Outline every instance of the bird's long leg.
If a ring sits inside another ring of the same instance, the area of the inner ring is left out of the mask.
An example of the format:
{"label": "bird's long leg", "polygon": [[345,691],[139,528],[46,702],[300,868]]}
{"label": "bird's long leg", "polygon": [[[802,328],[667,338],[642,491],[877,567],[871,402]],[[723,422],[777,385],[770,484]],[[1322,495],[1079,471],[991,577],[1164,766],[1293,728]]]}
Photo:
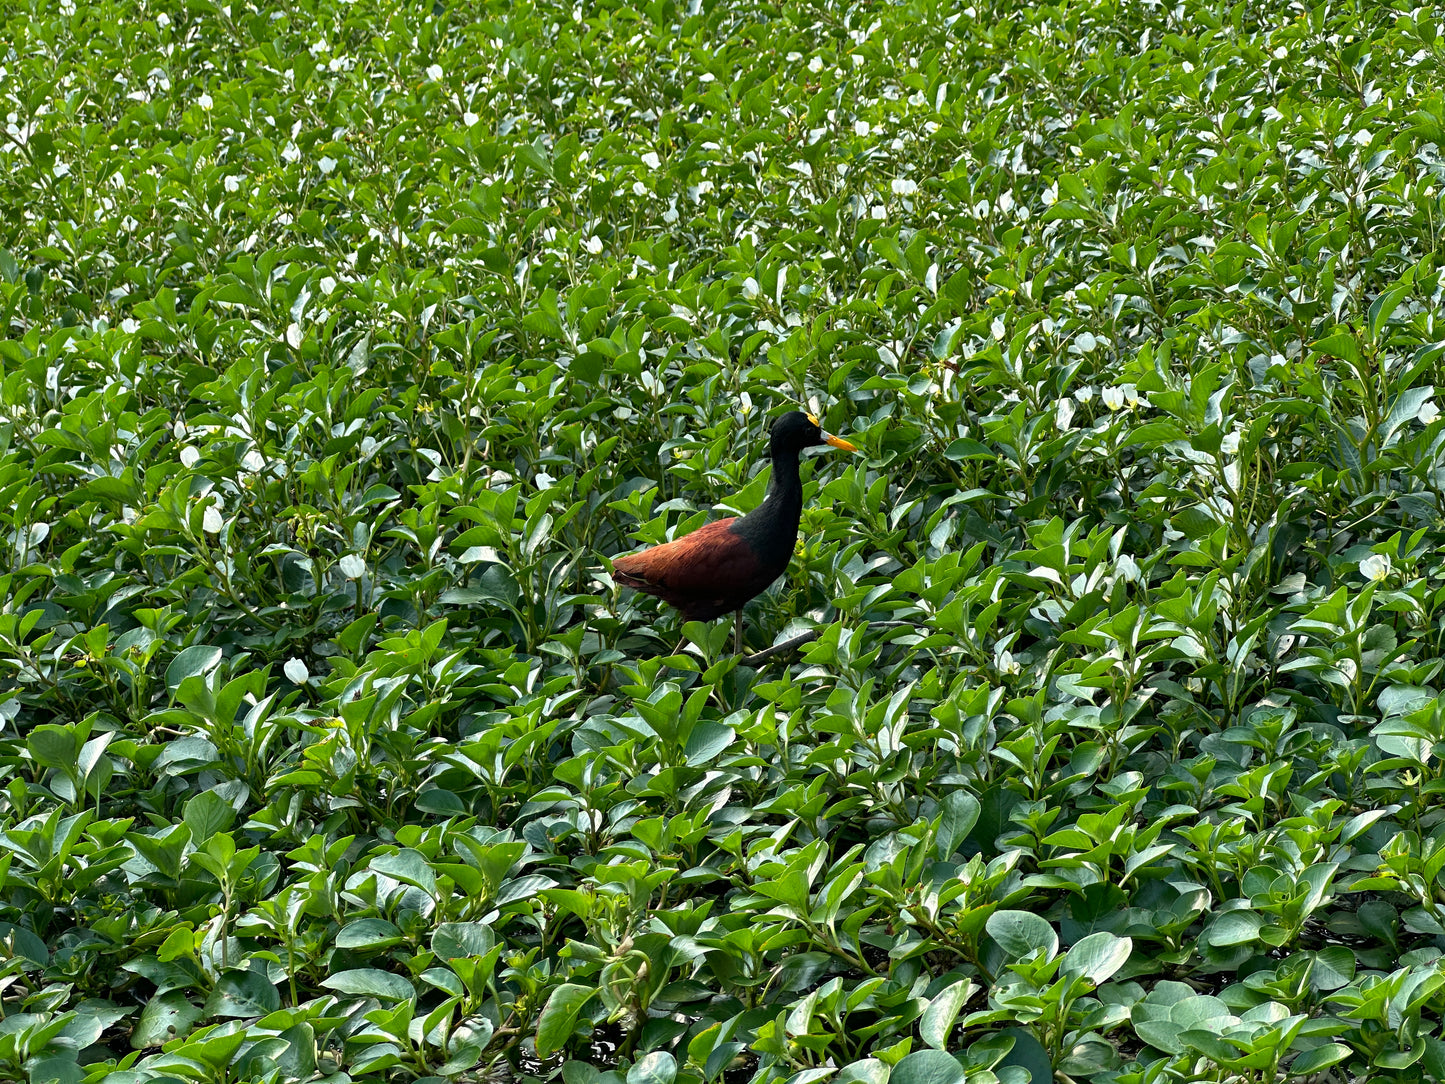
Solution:
{"label": "bird's long leg", "polygon": [[742,640],[743,618],[742,608],[740,607],[735,613],[735,625],[734,648],[735,654],[741,655],[742,651]]}

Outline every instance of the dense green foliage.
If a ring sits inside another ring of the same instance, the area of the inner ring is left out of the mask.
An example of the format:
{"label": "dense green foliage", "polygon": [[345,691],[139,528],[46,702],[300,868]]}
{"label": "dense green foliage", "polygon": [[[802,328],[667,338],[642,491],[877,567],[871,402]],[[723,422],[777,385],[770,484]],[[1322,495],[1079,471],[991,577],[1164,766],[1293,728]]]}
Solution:
{"label": "dense green foliage", "polygon": [[[1433,11],[1408,4],[1006,3],[558,4],[295,0],[259,11],[243,0],[15,0],[0,16],[0,878],[0,1078],[62,1081],[565,1078],[566,1084],[779,1081],[1089,1081],[1439,1079],[1445,1072],[1445,745],[1441,441],[1442,45]],[[807,462],[803,539],[787,578],[746,611],[753,651],[811,626],[823,634],[799,653],[740,667],[726,621],[682,628],[652,600],[613,589],[603,559],[758,501],[769,418],[800,404],[862,449]]]}

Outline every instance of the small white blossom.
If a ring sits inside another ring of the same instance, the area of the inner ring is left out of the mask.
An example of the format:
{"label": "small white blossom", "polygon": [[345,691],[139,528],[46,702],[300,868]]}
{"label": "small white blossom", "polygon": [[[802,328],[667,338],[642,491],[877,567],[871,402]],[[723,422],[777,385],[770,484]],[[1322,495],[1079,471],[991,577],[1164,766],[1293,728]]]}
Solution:
{"label": "small white blossom", "polygon": [[648,151],[641,156],[641,162],[650,169],[655,170],[660,169],[660,159],[658,155],[655,151]]}
{"label": "small white blossom", "polygon": [[287,679],[297,685],[305,685],[309,678],[309,671],[303,660],[293,658],[286,661],[283,667],[283,672]]}
{"label": "small white blossom", "polygon": [[1241,442],[1241,432],[1236,429],[1225,435],[1221,442],[1221,452],[1226,455],[1233,455],[1237,453]]}
{"label": "small white blossom", "polygon": [[991,334],[997,340],[1002,341],[1006,334],[1007,330],[1005,325],[1001,318],[995,317],[992,321],[990,327]]}
{"label": "small white blossom", "polygon": [[1353,140],[1357,145],[1364,146],[1369,145],[1373,138],[1372,133],[1366,129],[1356,130],[1353,136]]}
{"label": "small white blossom", "polygon": [[205,532],[213,534],[219,533],[225,523],[222,514],[216,504],[212,503],[205,508],[203,515],[203,528]]}
{"label": "small white blossom", "polygon": [[338,163],[337,160],[328,156],[322,156],[318,162],[318,168],[323,175],[328,175],[334,171]]}
{"label": "small white blossom", "polygon": [[426,70],[427,77],[433,81],[439,81],[443,79],[445,73],[442,67],[437,64],[432,64]]}
{"label": "small white blossom", "polygon": [[758,297],[760,293],[760,287],[757,281],[753,277],[748,277],[742,285],[742,292],[745,298],[754,299]]}
{"label": "small white blossom", "polygon": [[318,281],[318,289],[323,296],[331,294],[336,289],[337,283],[336,279],[330,276],[326,276]]}
{"label": "small white blossom", "polygon": [[821,57],[815,56],[809,61],[808,70],[813,73],[821,72],[823,65],[823,61]]}
{"label": "small white blossom", "polygon": [[1095,393],[1095,389],[1091,386],[1085,386],[1078,389],[1074,394],[1075,398],[1082,404],[1086,405],[1093,400]]}
{"label": "small white blossom", "polygon": [[1116,563],[1117,574],[1119,578],[1131,583],[1139,582],[1141,578],[1141,571],[1135,559],[1130,554],[1121,554]]}
{"label": "small white blossom", "polygon": [[234,193],[239,191],[243,177],[242,175],[227,175],[224,179],[224,188],[229,193]]}
{"label": "small white blossom", "polygon": [[285,335],[285,340],[288,346],[294,349],[299,349],[302,344],[303,338],[303,331],[298,323],[294,322],[288,325]]}
{"label": "small white blossom", "polygon": [[1423,425],[1429,425],[1435,421],[1440,415],[1440,410],[1432,400],[1426,400],[1421,406],[1417,413],[1417,420]]}
{"label": "small white blossom", "polygon": [[208,111],[212,109],[214,103],[212,97],[207,93],[202,93],[197,100],[197,104],[204,110]]}
{"label": "small white blossom", "polygon": [[869,122],[865,120],[857,120],[854,124],[854,131],[857,136],[862,137],[867,137],[871,132],[871,126]]}
{"label": "small white blossom", "polygon": [[127,334],[134,334],[138,332],[141,325],[136,319],[128,317],[121,321],[120,329]]}
{"label": "small white blossom", "polygon": [[190,445],[185,445],[179,451],[178,458],[182,465],[187,468],[193,467],[200,460],[200,453],[198,449]]}
{"label": "small white blossom", "polygon": [[1360,562],[1359,570],[1362,576],[1374,582],[1381,582],[1388,576],[1391,570],[1391,561],[1387,554],[1371,554]]}
{"label": "small white blossom", "polygon": [[894,178],[891,183],[891,190],[895,195],[904,196],[916,193],[918,189],[917,183],[911,179],[905,178]]}
{"label": "small white blossom", "polygon": [[289,140],[282,151],[282,158],[288,162],[293,163],[299,160],[301,156],[301,152],[294,142]]}
{"label": "small white blossom", "polygon": [[634,182],[632,189],[633,194],[639,197],[647,196],[648,188],[639,180]]}
{"label": "small white blossom", "polygon": [[1110,411],[1116,411],[1122,408],[1125,400],[1124,393],[1122,388],[1110,386],[1102,389],[1102,401]]}
{"label": "small white blossom", "polygon": [[594,255],[601,253],[603,249],[603,243],[598,236],[593,235],[585,241],[584,246],[587,252]]}
{"label": "small white blossom", "polygon": [[1075,344],[1079,351],[1085,353],[1091,352],[1097,347],[1098,343],[1096,337],[1091,333],[1086,331],[1079,334],[1075,340]]}
{"label": "small white blossom", "polygon": [[351,580],[359,579],[365,574],[366,568],[364,559],[356,554],[346,554],[338,561],[338,568],[344,577]]}
{"label": "small white blossom", "polygon": [[479,115],[470,111],[463,113],[463,121],[465,126],[470,127],[476,125],[480,119]]}

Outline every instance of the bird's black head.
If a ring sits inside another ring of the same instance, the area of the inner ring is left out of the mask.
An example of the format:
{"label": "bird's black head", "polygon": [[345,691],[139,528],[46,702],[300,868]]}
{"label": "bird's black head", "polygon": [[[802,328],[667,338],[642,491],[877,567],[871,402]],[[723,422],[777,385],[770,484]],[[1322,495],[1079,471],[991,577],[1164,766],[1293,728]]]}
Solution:
{"label": "bird's black head", "polygon": [[840,438],[824,432],[816,416],[798,411],[791,411],[777,418],[773,424],[770,437],[770,454],[775,457],[779,455],[795,455],[805,448],[825,444],[849,451],[857,450],[854,445]]}

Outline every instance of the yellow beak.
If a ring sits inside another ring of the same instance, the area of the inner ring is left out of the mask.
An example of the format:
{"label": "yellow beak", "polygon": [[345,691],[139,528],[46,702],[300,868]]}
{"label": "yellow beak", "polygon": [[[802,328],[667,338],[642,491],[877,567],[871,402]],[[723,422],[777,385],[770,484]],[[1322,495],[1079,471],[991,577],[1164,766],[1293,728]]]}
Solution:
{"label": "yellow beak", "polygon": [[[853,452],[857,451],[856,446],[850,442],[837,436],[823,432],[822,437],[825,443],[842,450]],[[809,413],[806,417],[821,430],[821,422],[815,414]]]}

